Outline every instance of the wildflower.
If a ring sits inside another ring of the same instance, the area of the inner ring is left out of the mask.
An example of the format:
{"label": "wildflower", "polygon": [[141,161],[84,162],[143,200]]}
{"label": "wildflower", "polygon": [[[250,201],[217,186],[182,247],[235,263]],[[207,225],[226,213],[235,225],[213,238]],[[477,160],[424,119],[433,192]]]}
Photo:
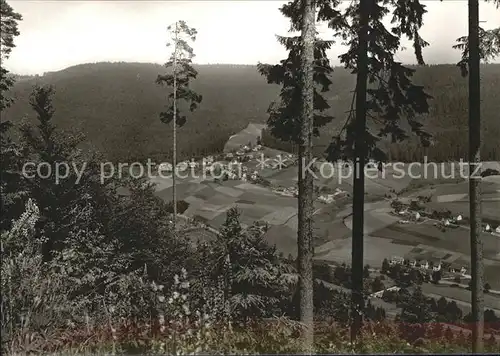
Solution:
{"label": "wildflower", "polygon": [[164,302],[165,298],[163,295],[159,295],[158,298],[158,299],[160,302]]}
{"label": "wildflower", "polygon": [[179,298],[179,293],[176,291],[174,291],[173,294],[173,299],[175,299]]}
{"label": "wildflower", "polygon": [[180,287],[185,289],[189,288],[189,282],[183,282]]}

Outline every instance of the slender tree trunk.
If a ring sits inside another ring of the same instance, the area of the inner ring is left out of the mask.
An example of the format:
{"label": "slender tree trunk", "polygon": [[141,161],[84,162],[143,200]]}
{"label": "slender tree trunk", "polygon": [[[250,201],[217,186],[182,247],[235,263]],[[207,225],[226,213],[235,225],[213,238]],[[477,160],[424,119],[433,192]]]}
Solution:
{"label": "slender tree trunk", "polygon": [[177,210],[176,187],[177,163],[177,148],[176,150],[177,142],[176,133],[177,129],[177,125],[176,121],[177,117],[177,66],[178,44],[178,24],[176,21],[175,26],[175,45],[174,54],[173,77],[173,157],[172,161],[173,166],[172,183],[172,192],[173,214],[173,228],[174,232],[176,231],[177,221]]}
{"label": "slender tree trunk", "polygon": [[298,267],[299,271],[300,321],[304,324],[303,339],[303,351],[308,354],[313,353],[314,335],[314,324],[313,285],[312,264],[313,256],[312,231],[313,197],[313,175],[305,168],[312,159],[312,139],[314,112],[313,102],[314,96],[313,73],[315,27],[315,9],[313,0],[302,0],[303,19],[301,31],[301,88],[302,94],[301,117],[302,123],[299,150],[299,183],[298,206]]}
{"label": "slender tree trunk", "polygon": [[352,285],[351,308],[352,319],[351,330],[351,341],[355,342],[360,335],[362,324],[362,315],[364,308],[363,285],[363,271],[364,267],[363,263],[364,245],[364,204],[365,184],[364,169],[367,152],[365,140],[366,122],[366,110],[368,63],[368,24],[370,8],[369,0],[360,0],[359,37],[359,48],[357,60],[356,105],[356,126],[354,174],[353,191],[353,218],[352,241]]}
{"label": "slender tree trunk", "polygon": [[[482,228],[481,219],[481,176],[469,176],[470,226],[471,266],[471,274],[472,278],[471,293],[473,327],[472,332],[472,349],[474,353],[483,353],[484,313],[483,249],[481,237]],[[480,62],[479,39],[479,5],[478,0],[469,0],[469,32],[468,36],[469,44],[469,175],[475,173],[477,166],[481,164],[480,149],[481,134],[480,133]]]}

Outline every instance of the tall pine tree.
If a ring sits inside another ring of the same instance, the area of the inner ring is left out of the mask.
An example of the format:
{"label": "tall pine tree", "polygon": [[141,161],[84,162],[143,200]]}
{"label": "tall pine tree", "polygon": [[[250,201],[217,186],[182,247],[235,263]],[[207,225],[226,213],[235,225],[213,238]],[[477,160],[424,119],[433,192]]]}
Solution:
{"label": "tall pine tree", "polygon": [[191,81],[197,77],[198,73],[191,63],[194,56],[194,51],[189,42],[195,42],[197,33],[195,28],[189,27],[185,21],[178,21],[171,25],[167,29],[171,36],[172,43],[168,43],[167,46],[173,45],[174,50],[169,60],[165,65],[166,69],[171,69],[171,73],[157,76],[156,84],[165,85],[172,88],[172,92],[168,96],[169,103],[166,110],[160,114],[161,121],[167,124],[173,122],[173,131],[172,164],[173,172],[172,176],[173,184],[172,188],[173,220],[173,225],[174,231],[176,230],[177,210],[176,187],[177,165],[177,138],[176,136],[177,126],[183,126],[186,121],[186,116],[181,114],[179,100],[183,100],[187,103],[189,111],[194,111],[202,101],[202,96],[198,94],[190,88]]}
{"label": "tall pine tree", "polygon": [[2,212],[0,222],[0,230],[5,230],[9,229],[13,219],[21,214],[24,208],[23,195],[23,191],[21,186],[20,167],[20,149],[18,145],[13,142],[9,135],[12,123],[4,118],[4,111],[11,105],[13,99],[9,97],[8,92],[14,83],[14,79],[9,72],[4,66],[5,61],[8,59],[12,50],[15,46],[14,39],[20,34],[18,28],[18,22],[22,20],[22,16],[14,11],[12,7],[4,0],[0,1],[0,20],[1,30],[0,57],[0,148],[1,161],[0,174],[0,197],[1,204],[0,208]]}
{"label": "tall pine tree", "polygon": [[[479,0],[469,0],[469,35],[457,39],[458,44],[453,47],[462,50],[462,58],[458,64],[463,76],[469,75],[469,170],[471,174],[475,172],[477,165],[481,163],[481,127],[480,60],[488,61],[500,55],[500,28],[485,30],[479,26]],[[472,311],[471,316],[473,320],[472,336],[473,352],[480,353],[484,351],[484,295],[483,284],[484,280],[483,251],[483,244],[480,236],[482,231],[481,214],[481,176],[470,176],[469,183],[471,268],[471,297]],[[494,0],[498,9],[500,1]]]}
{"label": "tall pine tree", "polygon": [[472,339],[472,349],[474,353],[481,353],[484,349],[484,294],[483,290],[484,282],[483,245],[481,238],[482,229],[481,218],[481,175],[472,176],[481,162],[480,150],[481,144],[481,132],[480,69],[479,13],[479,0],[469,0],[469,69],[469,173],[470,240],[471,254],[471,274],[472,278],[471,295],[471,300],[473,320]]}
{"label": "tall pine tree", "polygon": [[[353,219],[356,223],[353,228],[352,249],[352,270],[353,276],[351,337],[354,342],[360,334],[364,306],[363,289],[363,255],[364,235],[363,226],[364,204],[364,165],[367,159],[372,158],[378,161],[385,161],[387,157],[380,144],[383,139],[390,138],[392,142],[401,142],[409,137],[405,126],[418,135],[425,146],[429,144],[430,135],[423,130],[423,125],[419,120],[419,115],[429,112],[428,96],[423,87],[413,84],[411,78],[416,70],[407,67],[395,60],[395,53],[402,48],[401,41],[403,36],[412,40],[417,62],[423,64],[422,48],[429,44],[421,38],[419,32],[426,9],[419,0],[366,0],[352,2],[343,13],[344,21],[339,22],[337,13],[333,12],[331,27],[348,43],[349,50],[340,57],[341,62],[357,76],[354,101],[356,108],[352,108],[344,125],[327,150],[330,161],[336,161],[341,159],[354,161],[354,180]],[[392,15],[391,28],[387,29],[382,20],[388,15]]]}
{"label": "tall pine tree", "polygon": [[[289,37],[278,36],[278,40],[289,52],[288,58],[275,66],[259,64],[258,69],[261,74],[265,75],[269,83],[277,84],[282,86],[279,103],[272,103],[268,111],[269,115],[268,124],[272,135],[284,141],[298,146],[299,163],[298,182],[299,187],[298,202],[298,258],[299,280],[299,309],[300,319],[304,326],[303,347],[305,352],[311,352],[313,348],[314,327],[313,322],[314,317],[312,261],[313,255],[313,197],[314,187],[313,176],[305,168],[312,160],[312,139],[319,134],[319,129],[333,119],[324,113],[330,106],[321,93],[327,92],[331,83],[329,76],[333,70],[326,55],[326,50],[331,47],[333,41],[324,41],[319,38],[315,26],[318,3],[308,0],[291,2],[281,7],[281,12],[291,20],[291,31],[301,31],[301,36]],[[318,14],[318,20],[321,16],[321,10]]]}

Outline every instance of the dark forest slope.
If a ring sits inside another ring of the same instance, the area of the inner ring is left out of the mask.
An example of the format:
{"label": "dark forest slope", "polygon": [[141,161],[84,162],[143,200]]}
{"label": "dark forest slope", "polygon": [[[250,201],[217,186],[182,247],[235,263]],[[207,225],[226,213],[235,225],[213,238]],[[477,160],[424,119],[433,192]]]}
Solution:
{"label": "dark forest slope", "polygon": [[[81,131],[87,135],[88,141],[112,160],[128,161],[149,158],[159,160],[168,158],[171,145],[171,128],[161,123],[158,118],[168,92],[154,83],[157,75],[163,72],[161,65],[134,63],[98,63],[74,66],[58,72],[48,73],[41,77],[25,78],[16,83],[13,92],[16,102],[4,116],[18,123],[24,115],[34,117],[27,103],[31,87],[36,83],[49,83],[55,85],[56,93],[54,103],[56,110],[56,122],[64,129]],[[199,65],[199,76],[192,86],[205,97],[199,110],[189,115],[188,122],[179,132],[179,149],[183,156],[200,155],[221,151],[229,136],[246,127],[249,122],[264,123],[267,118],[266,111],[271,101],[277,99],[279,87],[267,84],[265,79],[258,74],[254,66],[230,65]],[[455,151],[466,154],[467,98],[467,78],[461,78],[458,70],[453,64],[417,68],[416,81],[426,86],[430,94],[434,96],[431,114],[426,120],[441,145],[437,151]],[[486,159],[500,159],[500,127],[500,65],[488,65],[483,67],[483,125]],[[338,67],[333,75],[333,87],[328,94],[336,120],[324,133],[318,143],[326,144],[334,131],[341,124],[350,105],[354,79],[347,71]],[[404,154],[393,148],[395,158]]]}

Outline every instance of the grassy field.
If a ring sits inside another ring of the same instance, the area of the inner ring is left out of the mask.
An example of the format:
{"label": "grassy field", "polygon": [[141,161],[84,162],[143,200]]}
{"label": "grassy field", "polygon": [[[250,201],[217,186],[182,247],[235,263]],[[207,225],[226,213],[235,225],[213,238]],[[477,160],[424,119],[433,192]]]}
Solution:
{"label": "grassy field", "polygon": [[[437,285],[429,283],[422,284],[422,289],[425,294],[432,294],[436,295],[441,296],[459,301],[470,304],[471,300],[471,293],[469,290],[461,288],[446,286],[448,285]],[[494,309],[500,312],[500,297],[492,294],[485,294],[484,299],[485,307]],[[460,305],[461,308],[465,307],[464,305]]]}
{"label": "grassy field", "polygon": [[[391,241],[386,239],[369,236],[365,236],[364,243],[364,263],[368,264],[375,267],[380,267],[384,258],[389,258],[393,255],[405,256],[413,247],[394,243]],[[340,263],[351,263],[352,243],[352,238],[350,237],[340,240],[336,240],[330,241],[316,248],[315,257],[318,259]]]}

